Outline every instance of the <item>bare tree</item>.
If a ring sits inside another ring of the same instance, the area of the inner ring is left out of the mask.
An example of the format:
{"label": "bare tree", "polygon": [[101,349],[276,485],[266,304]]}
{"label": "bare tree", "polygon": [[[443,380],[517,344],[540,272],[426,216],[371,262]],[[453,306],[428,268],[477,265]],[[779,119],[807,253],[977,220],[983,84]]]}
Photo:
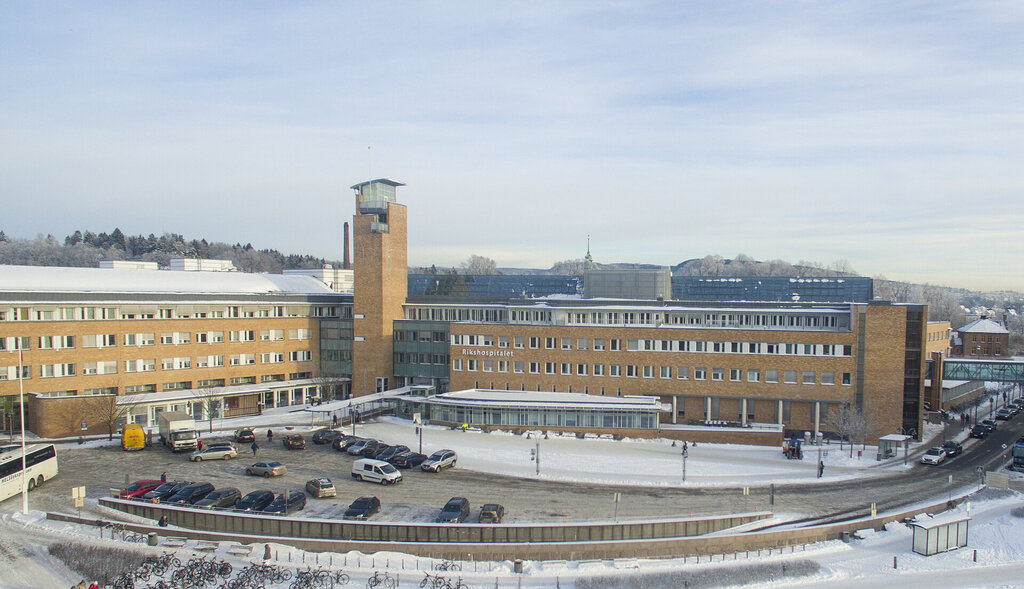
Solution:
{"label": "bare tree", "polygon": [[212,426],[214,418],[219,412],[222,404],[222,396],[218,394],[222,391],[222,387],[215,387],[213,388],[206,388],[192,389],[191,393],[194,399],[192,404],[197,404],[202,407],[204,415],[207,417],[209,425],[209,432],[213,433]]}
{"label": "bare tree", "polygon": [[323,375],[313,377],[311,380],[317,388],[317,393],[321,400],[329,401],[336,399],[336,380],[331,377]]}
{"label": "bare tree", "polygon": [[461,264],[462,274],[496,275],[501,273],[497,271],[496,262],[492,259],[474,254],[465,262]]}
{"label": "bare tree", "polygon": [[826,422],[826,427],[840,435],[841,447],[844,439],[850,444],[850,456],[853,457],[853,444],[859,441],[864,444],[868,429],[867,419],[861,409],[845,405],[841,407],[834,407],[830,409]]}
{"label": "bare tree", "polygon": [[116,431],[133,411],[139,403],[130,401],[131,397],[120,396],[114,394],[97,396],[91,399],[85,407],[85,413],[89,419],[98,421],[108,429],[108,439],[112,441],[114,431]]}
{"label": "bare tree", "polygon": [[582,259],[576,259],[574,260],[564,260],[554,263],[550,270],[550,274],[561,275],[565,275],[582,276],[586,267],[586,262]]}

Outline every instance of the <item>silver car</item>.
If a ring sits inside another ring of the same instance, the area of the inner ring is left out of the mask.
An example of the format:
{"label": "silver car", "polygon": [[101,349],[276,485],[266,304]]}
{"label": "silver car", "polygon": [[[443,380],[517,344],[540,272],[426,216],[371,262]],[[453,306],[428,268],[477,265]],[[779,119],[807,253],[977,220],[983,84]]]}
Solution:
{"label": "silver car", "polygon": [[197,450],[191,453],[189,457],[190,461],[194,461],[199,462],[205,460],[214,460],[218,459],[227,460],[237,457],[238,452],[236,448],[230,444],[217,444],[204,447],[202,450]]}
{"label": "silver car", "polygon": [[457,460],[457,455],[455,451],[448,449],[443,449],[435,452],[428,457],[420,466],[423,471],[429,471],[438,472],[443,468],[454,467]]}
{"label": "silver car", "polygon": [[252,464],[250,467],[247,467],[245,472],[247,475],[258,476],[262,476],[268,478],[272,476],[280,476],[286,474],[286,467],[280,463],[275,461],[263,461]]}

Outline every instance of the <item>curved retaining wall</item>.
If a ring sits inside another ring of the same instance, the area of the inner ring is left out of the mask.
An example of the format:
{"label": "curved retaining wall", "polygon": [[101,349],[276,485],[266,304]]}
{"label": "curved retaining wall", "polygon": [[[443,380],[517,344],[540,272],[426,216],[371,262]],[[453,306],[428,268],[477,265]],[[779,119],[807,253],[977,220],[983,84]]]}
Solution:
{"label": "curved retaining wall", "polygon": [[[624,536],[627,532],[614,532],[621,527],[630,530],[628,534],[652,533],[656,530],[667,531],[666,525],[675,524],[682,530],[719,525],[719,530],[771,516],[765,512],[718,518],[651,522],[633,522],[575,525],[505,525],[457,524],[453,525],[397,524],[300,520],[227,513],[202,513],[175,507],[101,498],[100,503],[104,506],[155,520],[165,513],[172,524],[185,527],[187,520],[208,527],[208,531],[174,529],[171,534],[198,540],[246,543],[281,543],[309,551],[342,553],[355,550],[368,554],[383,551],[396,551],[423,557],[463,560],[554,559],[583,560],[590,559],[699,556],[781,548],[841,538],[843,533],[869,528],[880,530],[888,523],[923,513],[937,513],[947,509],[946,501],[905,511],[833,524],[778,531],[723,533],[710,536],[613,538],[588,540],[555,540],[584,529],[591,535]],[[369,535],[390,528],[426,528],[445,540],[384,541]],[[472,535],[479,532],[465,532],[482,527],[500,535],[503,527],[533,531],[514,534],[535,534],[536,540],[499,541],[475,540]],[[214,529],[230,519],[250,520],[248,524],[232,523],[248,529],[247,533]],[[96,520],[51,512],[47,518],[91,524]],[[167,534],[167,529],[151,525],[127,524],[134,531]],[[339,534],[353,528],[362,528],[359,541]]]}

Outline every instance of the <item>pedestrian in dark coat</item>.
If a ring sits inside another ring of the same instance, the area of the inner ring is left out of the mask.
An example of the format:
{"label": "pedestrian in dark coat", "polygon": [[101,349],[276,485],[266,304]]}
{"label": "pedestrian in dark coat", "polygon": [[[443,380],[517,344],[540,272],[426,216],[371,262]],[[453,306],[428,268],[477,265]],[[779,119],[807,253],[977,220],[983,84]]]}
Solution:
{"label": "pedestrian in dark coat", "polygon": [[256,456],[259,448],[258,444],[254,441],[251,446],[252,452],[254,457]]}

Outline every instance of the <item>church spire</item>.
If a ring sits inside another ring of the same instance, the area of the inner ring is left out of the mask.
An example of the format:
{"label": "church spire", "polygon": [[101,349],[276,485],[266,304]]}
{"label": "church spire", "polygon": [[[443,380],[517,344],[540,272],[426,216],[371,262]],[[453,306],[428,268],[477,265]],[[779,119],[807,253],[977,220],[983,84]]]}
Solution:
{"label": "church spire", "polygon": [[588,233],[587,240],[587,251],[586,255],[584,259],[584,268],[592,268],[594,265],[592,256],[590,250],[590,236]]}

